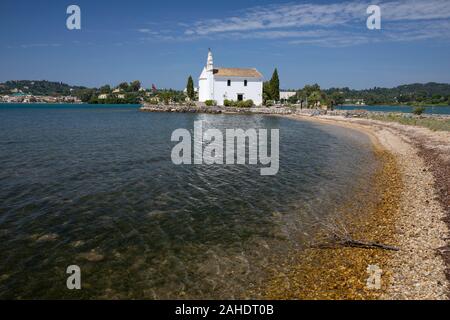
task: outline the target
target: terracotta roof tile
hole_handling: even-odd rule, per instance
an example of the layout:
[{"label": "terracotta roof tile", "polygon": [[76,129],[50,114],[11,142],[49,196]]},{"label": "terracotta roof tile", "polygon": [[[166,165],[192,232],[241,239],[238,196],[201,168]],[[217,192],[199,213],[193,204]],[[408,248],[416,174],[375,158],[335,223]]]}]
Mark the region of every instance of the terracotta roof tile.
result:
[{"label": "terracotta roof tile", "polygon": [[240,77],[259,78],[263,78],[262,74],[260,72],[253,68],[215,68],[214,70],[214,74],[215,76],[224,77]]}]

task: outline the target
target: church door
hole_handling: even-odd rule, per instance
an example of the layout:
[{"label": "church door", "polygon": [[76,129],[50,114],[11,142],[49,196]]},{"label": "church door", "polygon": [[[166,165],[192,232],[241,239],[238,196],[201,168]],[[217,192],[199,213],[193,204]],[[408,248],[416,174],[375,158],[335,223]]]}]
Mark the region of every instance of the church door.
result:
[{"label": "church door", "polygon": [[237,94],[237,100],[239,101],[243,101],[243,94]]}]

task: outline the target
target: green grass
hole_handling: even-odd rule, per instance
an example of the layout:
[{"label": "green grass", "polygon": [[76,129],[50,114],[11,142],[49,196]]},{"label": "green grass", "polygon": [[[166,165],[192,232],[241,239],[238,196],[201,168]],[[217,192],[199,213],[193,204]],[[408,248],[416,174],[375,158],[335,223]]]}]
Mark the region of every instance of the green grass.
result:
[{"label": "green grass", "polygon": [[450,131],[450,119],[442,119],[423,117],[424,118],[418,117],[407,117],[400,115],[387,114],[389,115],[372,115],[368,117],[371,119],[392,122],[396,122],[407,125],[419,126],[428,128],[434,131]]}]

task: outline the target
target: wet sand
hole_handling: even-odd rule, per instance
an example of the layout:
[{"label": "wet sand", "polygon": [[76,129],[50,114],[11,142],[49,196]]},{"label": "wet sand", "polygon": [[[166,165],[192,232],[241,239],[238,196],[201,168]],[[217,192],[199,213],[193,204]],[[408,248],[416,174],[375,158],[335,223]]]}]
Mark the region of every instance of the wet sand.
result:
[{"label": "wet sand", "polygon": [[[448,248],[449,232],[446,224],[449,220],[448,194],[450,147],[450,135],[445,132],[433,132],[427,129],[371,120],[324,116],[314,117],[295,115],[290,118],[338,125],[361,131],[369,135],[373,141],[375,154],[380,158],[382,165],[373,178],[374,191],[380,195],[379,200],[368,204],[363,212],[352,213],[345,221],[352,221],[346,226],[354,239],[377,242],[396,246],[401,250],[395,251],[341,247],[333,248],[311,248],[290,260],[289,265],[279,269],[288,270],[281,273],[273,269],[273,276],[265,289],[265,298],[274,299],[448,299]],[[368,265],[376,265],[382,270],[381,289],[369,289],[366,284],[368,276],[367,269]]]}]

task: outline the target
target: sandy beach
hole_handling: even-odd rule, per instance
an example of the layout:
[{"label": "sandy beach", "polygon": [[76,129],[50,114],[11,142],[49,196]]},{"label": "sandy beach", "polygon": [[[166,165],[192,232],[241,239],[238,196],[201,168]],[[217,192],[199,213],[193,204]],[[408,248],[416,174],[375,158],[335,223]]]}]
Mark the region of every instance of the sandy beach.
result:
[{"label": "sandy beach", "polygon": [[[275,274],[266,289],[265,297],[275,299],[449,299],[449,220],[450,132],[434,131],[424,128],[372,120],[334,116],[319,116],[289,115],[290,118],[338,125],[361,131],[369,135],[374,143],[374,150],[384,165],[374,177],[374,184],[381,196],[380,201],[367,205],[363,220],[355,219],[350,227],[352,236],[356,239],[363,239],[397,246],[399,251],[342,247],[330,248],[311,248],[299,257],[292,258],[287,272]],[[382,269],[381,290],[369,289],[366,284],[368,265],[376,265]]]}]

